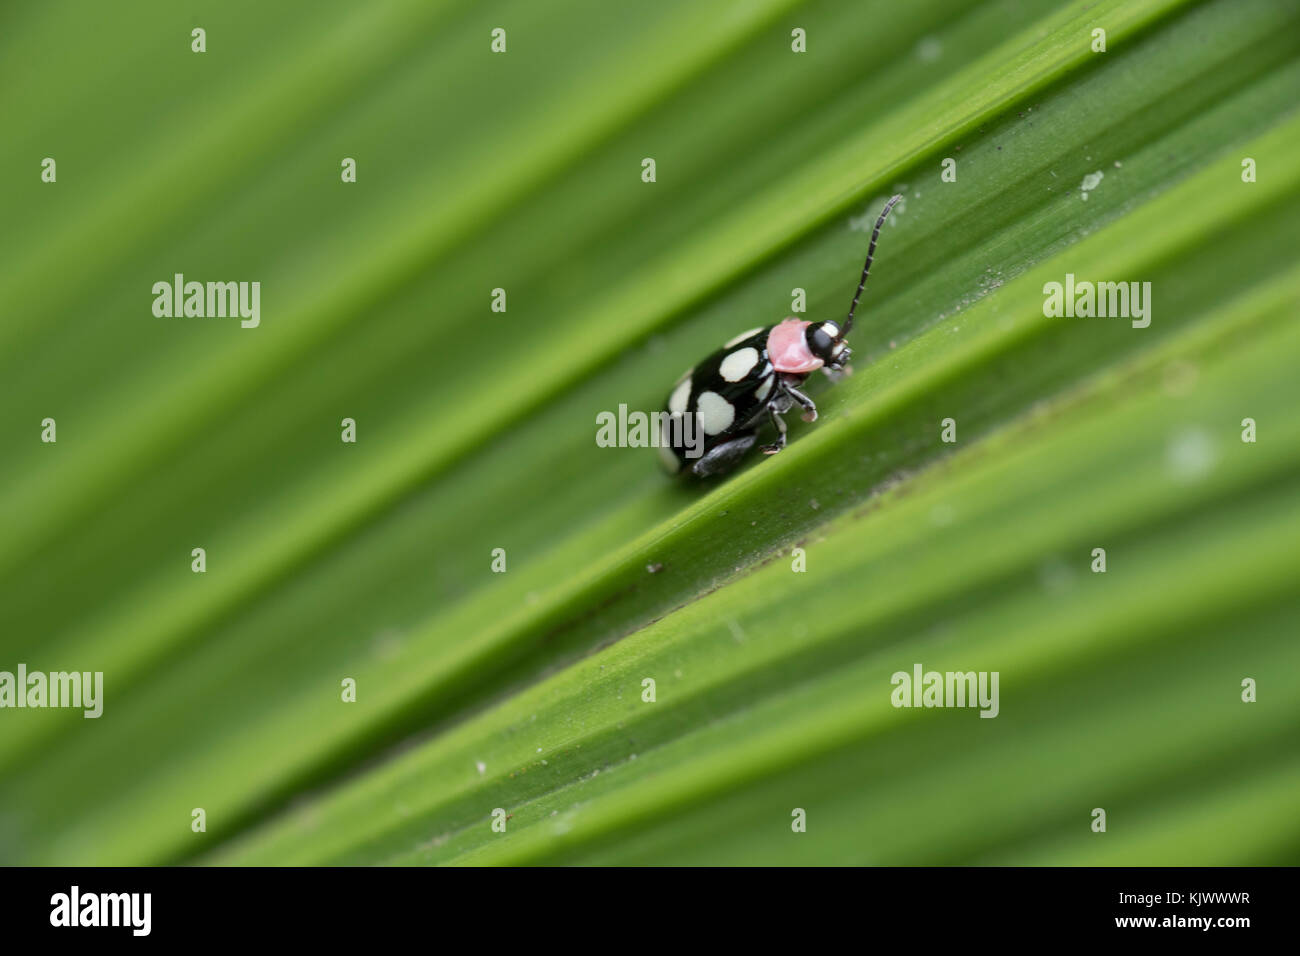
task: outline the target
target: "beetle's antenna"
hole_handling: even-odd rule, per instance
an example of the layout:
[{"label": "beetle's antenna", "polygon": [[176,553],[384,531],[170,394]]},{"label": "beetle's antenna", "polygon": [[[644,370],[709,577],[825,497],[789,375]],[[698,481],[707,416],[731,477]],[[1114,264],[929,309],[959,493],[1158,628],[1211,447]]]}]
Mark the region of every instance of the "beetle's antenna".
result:
[{"label": "beetle's antenna", "polygon": [[860,283],[851,304],[845,324],[841,332],[841,336],[847,335],[852,327],[856,308],[866,283],[873,259],[879,234],[884,222],[894,205],[903,198],[901,194],[897,194],[888,200],[876,223],[870,240],[868,252],[863,269]]}]

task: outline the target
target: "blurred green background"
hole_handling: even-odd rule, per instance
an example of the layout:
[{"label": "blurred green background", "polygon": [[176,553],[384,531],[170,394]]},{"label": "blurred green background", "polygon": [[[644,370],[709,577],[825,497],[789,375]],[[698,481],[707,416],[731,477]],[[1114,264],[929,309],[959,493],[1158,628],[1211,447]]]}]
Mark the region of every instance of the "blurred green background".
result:
[{"label": "blurred green background", "polygon": [[[8,3],[0,13],[0,310],[0,669],[103,671],[105,712],[0,709],[0,863],[754,863],[1271,864],[1300,860],[1300,592],[1300,325],[1300,4],[1291,1],[796,0],[233,2],[51,2]],[[711,485],[669,483],[650,451],[596,447],[598,411],[658,407],[679,372],[736,333],[789,315],[793,289],[805,289],[809,318],[841,317],[866,250],[861,223],[895,190],[906,196],[887,224],[853,338],[856,375],[811,386],[822,420],[792,424],[789,449]],[[890,707],[891,672],[925,669],[1000,672],[1000,715]],[[1043,316],[1043,284],[1065,278],[1152,282],[1152,324]],[[199,281],[260,281],[262,320],[154,317],[152,284],[179,273]]]}]

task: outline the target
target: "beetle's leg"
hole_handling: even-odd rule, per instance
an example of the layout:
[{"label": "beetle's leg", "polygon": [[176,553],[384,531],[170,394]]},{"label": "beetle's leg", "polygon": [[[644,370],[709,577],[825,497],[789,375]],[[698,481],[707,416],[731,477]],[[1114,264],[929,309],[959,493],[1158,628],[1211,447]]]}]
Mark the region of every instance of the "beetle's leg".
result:
[{"label": "beetle's leg", "polygon": [[778,436],[776,443],[761,446],[761,451],[765,454],[769,455],[777,453],[785,447],[787,439],[785,423],[770,403],[767,407],[769,418],[777,430]]},{"label": "beetle's leg", "polygon": [[734,468],[739,461],[753,446],[757,437],[754,432],[746,432],[715,446],[689,466],[690,470],[696,475],[701,477],[722,474]]},{"label": "beetle's leg", "polygon": [[852,374],[852,366],[846,365],[838,370],[832,369],[828,366],[823,366],[821,370],[832,383],[836,383]]},{"label": "beetle's leg", "polygon": [[783,383],[782,387],[787,394],[804,409],[803,413],[800,418],[806,422],[814,422],[817,418],[817,410],[814,402],[797,388],[790,384]]}]

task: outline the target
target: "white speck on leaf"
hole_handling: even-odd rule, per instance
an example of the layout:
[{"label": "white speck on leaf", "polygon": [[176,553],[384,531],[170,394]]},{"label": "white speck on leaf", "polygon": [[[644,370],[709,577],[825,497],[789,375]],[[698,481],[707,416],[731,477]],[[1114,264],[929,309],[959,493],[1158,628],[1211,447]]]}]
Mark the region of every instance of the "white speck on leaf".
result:
[{"label": "white speck on leaf", "polygon": [[1201,480],[1212,470],[1217,462],[1218,454],[1214,441],[1204,429],[1197,427],[1189,427],[1171,437],[1167,450],[1166,463],[1169,473],[1174,480],[1182,482],[1192,482]]},{"label": "white speck on leaf", "polygon": [[942,57],[943,51],[942,42],[937,38],[930,35],[921,39],[917,45],[916,50],[919,59],[925,63],[933,63]]},{"label": "white speck on leaf", "polygon": [[1081,198],[1086,201],[1088,197],[1089,192],[1097,188],[1104,177],[1104,173],[1099,170],[1084,177],[1081,184]]},{"label": "white speck on leaf", "polygon": [[1071,589],[1075,584],[1075,571],[1058,557],[1041,564],[1038,568],[1038,574],[1039,582],[1044,591],[1053,594],[1060,594]]}]

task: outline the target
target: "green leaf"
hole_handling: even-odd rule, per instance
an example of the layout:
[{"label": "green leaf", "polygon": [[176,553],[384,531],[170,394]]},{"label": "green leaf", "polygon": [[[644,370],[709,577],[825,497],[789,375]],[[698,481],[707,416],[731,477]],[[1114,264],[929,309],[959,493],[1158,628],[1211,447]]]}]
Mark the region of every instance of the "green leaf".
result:
[{"label": "green leaf", "polygon": [[[1300,228],[1300,5],[1291,2],[663,3],[639,12],[593,0],[558,3],[324,4],[308,24],[287,9],[207,11],[208,53],[189,52],[190,15],[153,2],[144,27],[87,9],[35,8],[14,15],[0,69],[13,150],[4,157],[10,228],[0,261],[4,471],[0,471],[0,669],[103,671],[104,711],[0,709],[0,861],[119,864],[922,863],[1078,864],[1295,863],[1300,840],[1295,816],[1300,422],[1296,422]],[[594,445],[597,412],[656,408],[681,370],[737,332],[787,315],[793,288],[806,289],[809,317],[837,317],[851,296],[871,220],[892,191],[905,195],[885,227],[853,339],[856,373],[835,385],[809,382],[820,420],[792,424],[789,448],[717,482],[671,483],[648,452]],[[148,289],[179,271],[196,280],[260,280],[263,321],[154,318]],[[1046,316],[1044,286],[1066,278],[1151,284],[1151,322]],[[924,670],[999,673],[999,710],[894,707],[893,674]],[[58,158],[58,183],[38,180],[43,156]],[[358,182],[337,179],[343,156],[357,158]],[[39,441],[43,418],[58,420],[57,444]],[[496,26],[508,30],[508,52],[488,50]],[[357,443],[339,441],[341,419],[356,419]],[[808,53],[791,52],[792,28],[806,29]],[[508,290],[508,312],[488,309],[496,287]],[[115,82],[87,83],[88,62]]]}]

